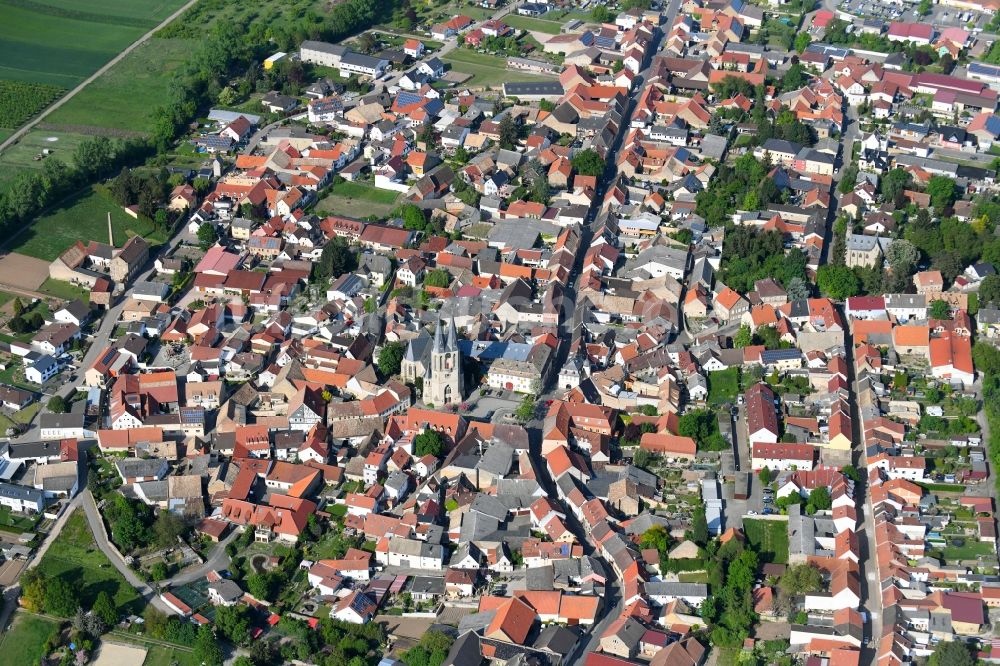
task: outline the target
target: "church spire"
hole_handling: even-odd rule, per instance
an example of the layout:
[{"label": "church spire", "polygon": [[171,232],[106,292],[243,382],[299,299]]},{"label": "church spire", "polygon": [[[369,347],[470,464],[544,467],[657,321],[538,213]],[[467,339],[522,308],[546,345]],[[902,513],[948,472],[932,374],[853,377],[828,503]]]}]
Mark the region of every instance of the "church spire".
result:
[{"label": "church spire", "polygon": [[432,353],[438,354],[443,352],[443,337],[442,333],[443,323],[439,317],[435,330],[432,351]]},{"label": "church spire", "polygon": [[457,337],[457,333],[453,317],[449,319],[449,323],[446,352],[454,352],[458,351]]}]

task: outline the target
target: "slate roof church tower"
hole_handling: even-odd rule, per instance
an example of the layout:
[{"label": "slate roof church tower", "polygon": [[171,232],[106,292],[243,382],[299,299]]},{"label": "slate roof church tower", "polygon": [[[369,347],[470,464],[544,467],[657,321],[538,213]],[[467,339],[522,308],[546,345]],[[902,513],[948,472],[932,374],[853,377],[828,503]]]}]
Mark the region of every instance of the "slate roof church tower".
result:
[{"label": "slate roof church tower", "polygon": [[443,329],[445,324],[439,320],[435,331],[433,345],[431,351],[431,362],[428,376],[425,380],[424,402],[438,406],[461,401],[463,396],[461,352],[458,345],[456,328],[453,319],[449,319],[446,340]]}]

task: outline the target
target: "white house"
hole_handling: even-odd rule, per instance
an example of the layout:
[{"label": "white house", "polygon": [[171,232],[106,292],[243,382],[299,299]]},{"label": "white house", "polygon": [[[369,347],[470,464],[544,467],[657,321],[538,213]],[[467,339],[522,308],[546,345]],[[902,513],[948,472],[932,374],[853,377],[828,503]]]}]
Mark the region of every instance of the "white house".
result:
[{"label": "white house", "polygon": [[387,554],[376,553],[381,558],[385,558],[384,563],[390,566],[405,567],[417,569],[443,570],[444,550],[441,544],[432,544],[402,537],[391,537]]}]

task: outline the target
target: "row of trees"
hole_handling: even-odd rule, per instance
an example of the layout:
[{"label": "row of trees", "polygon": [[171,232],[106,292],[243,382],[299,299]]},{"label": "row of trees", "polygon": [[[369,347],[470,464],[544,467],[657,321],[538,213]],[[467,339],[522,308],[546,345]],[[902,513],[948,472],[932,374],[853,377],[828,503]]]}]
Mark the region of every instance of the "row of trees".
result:
[{"label": "row of trees", "polygon": [[69,164],[57,158],[47,157],[40,170],[23,169],[0,194],[0,231],[9,234],[50,206],[94,180],[105,177],[126,165],[137,164],[146,158],[151,152],[148,142],[142,139],[112,140],[105,137],[92,137],[81,142],[74,151]]}]

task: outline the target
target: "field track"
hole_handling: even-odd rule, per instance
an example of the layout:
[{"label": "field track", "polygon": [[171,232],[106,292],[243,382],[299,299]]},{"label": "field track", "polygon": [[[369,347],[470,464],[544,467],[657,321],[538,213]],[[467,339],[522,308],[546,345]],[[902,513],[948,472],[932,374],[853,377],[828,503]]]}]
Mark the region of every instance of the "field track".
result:
[{"label": "field track", "polygon": [[0,152],[17,141],[52,112],[60,107],[96,79],[122,60],[137,47],[148,40],[158,31],[170,23],[181,15],[197,2],[197,0],[189,0],[159,24],[144,34],[96,71],[27,123],[20,128],[0,144]]}]

